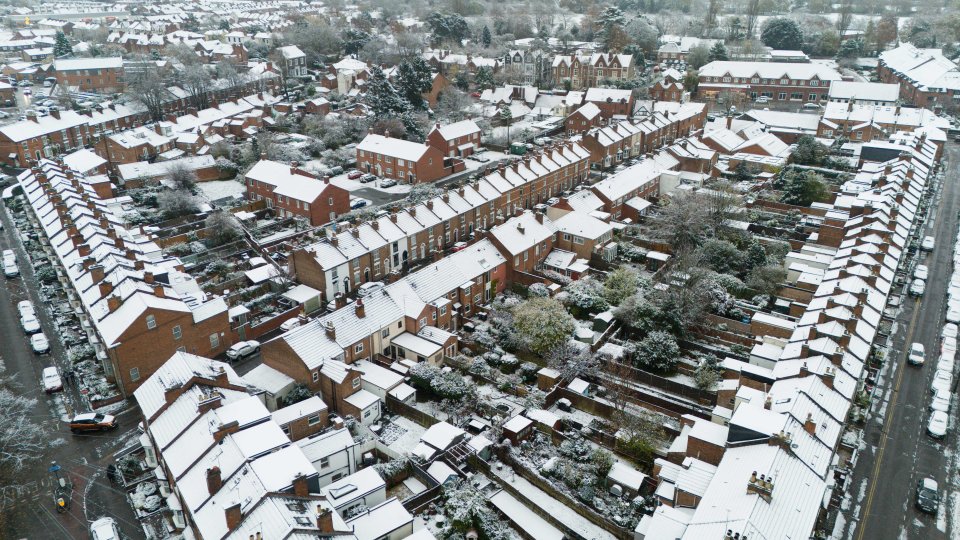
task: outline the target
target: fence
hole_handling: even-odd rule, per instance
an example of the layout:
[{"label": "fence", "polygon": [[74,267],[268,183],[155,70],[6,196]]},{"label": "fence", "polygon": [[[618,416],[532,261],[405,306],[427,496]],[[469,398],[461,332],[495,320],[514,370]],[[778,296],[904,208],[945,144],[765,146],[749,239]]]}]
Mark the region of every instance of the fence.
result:
[{"label": "fence", "polygon": [[715,393],[689,386],[619,362],[609,360],[604,367],[606,371],[614,373],[618,376],[645,385],[664,390],[669,393],[703,405],[714,405],[716,397]]},{"label": "fence", "polygon": [[391,412],[408,418],[414,421],[423,427],[428,428],[441,421],[425,412],[414,407],[406,404],[398,400],[388,393],[385,401],[387,410]]}]

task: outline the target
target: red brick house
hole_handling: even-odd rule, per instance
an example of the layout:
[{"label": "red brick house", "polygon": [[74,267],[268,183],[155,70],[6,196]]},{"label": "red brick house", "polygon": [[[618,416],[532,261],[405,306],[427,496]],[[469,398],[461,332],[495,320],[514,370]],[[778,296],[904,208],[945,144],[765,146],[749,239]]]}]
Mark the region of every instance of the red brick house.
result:
[{"label": "red brick house", "polygon": [[59,85],[65,87],[73,87],[86,92],[112,92],[121,91],[124,87],[124,74],[123,59],[119,57],[103,57],[99,58],[84,58],[62,59],[56,60],[53,64],[53,70]]},{"label": "red brick house", "polygon": [[489,230],[488,237],[507,260],[508,278],[512,282],[517,280],[517,273],[531,273],[541,264],[554,245],[556,230],[552,222],[541,213],[536,213],[529,211],[523,211],[516,216]]},{"label": "red brick house", "polygon": [[290,217],[297,216],[307,218],[313,226],[323,225],[350,211],[350,197],[348,191],[330,183],[329,178],[320,179],[310,173],[299,168],[268,160],[261,160],[245,174],[246,195],[249,200],[265,200],[268,207],[273,208],[282,217]]},{"label": "red brick house", "polygon": [[679,72],[673,69],[669,69],[663,72],[662,78],[652,85],[648,91],[650,99],[658,101],[667,101],[680,102],[684,92],[683,77]]},{"label": "red brick house", "polygon": [[[403,183],[417,183],[432,182],[457,171],[455,166],[445,166],[445,156],[437,147],[369,133],[356,147],[357,169],[385,178],[391,178]],[[460,161],[460,171],[465,165]]]},{"label": "red brick house", "polygon": [[702,67],[698,72],[699,79],[698,94],[703,99],[716,99],[725,93],[743,94],[751,99],[762,97],[775,101],[814,102],[827,101],[830,86],[832,82],[841,80],[841,75],[834,69],[822,64],[809,63],[748,62],[726,61],[713,61]]},{"label": "red brick house", "polygon": [[620,117],[625,118],[632,115],[634,106],[634,98],[631,90],[627,90],[610,88],[591,88],[586,91],[584,98],[584,103],[592,103],[598,107],[603,118],[608,120],[615,117]]},{"label": "red brick house", "polygon": [[603,118],[599,107],[593,103],[586,103],[569,115],[566,119],[564,124],[566,133],[571,134],[581,133],[601,125]]},{"label": "red brick house", "polygon": [[437,123],[426,137],[426,144],[440,150],[443,156],[450,157],[465,157],[473,154],[481,143],[481,130],[474,121],[469,119],[444,126]]}]

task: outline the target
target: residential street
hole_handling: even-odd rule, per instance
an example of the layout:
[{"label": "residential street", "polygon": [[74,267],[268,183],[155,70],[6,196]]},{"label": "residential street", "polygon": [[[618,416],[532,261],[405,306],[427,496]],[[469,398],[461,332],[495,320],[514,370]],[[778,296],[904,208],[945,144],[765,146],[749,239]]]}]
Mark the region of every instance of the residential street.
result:
[{"label": "residential street", "polygon": [[[18,486],[5,490],[0,496],[0,510],[4,515],[7,530],[0,531],[0,538],[89,538],[88,522],[104,515],[114,516],[126,538],[142,538],[143,534],[123,491],[110,485],[105,473],[112,453],[135,440],[139,412],[132,402],[122,402],[112,407],[119,418],[120,428],[112,433],[72,435],[65,422],[77,404],[82,402],[74,386],[67,386],[66,391],[48,396],[43,393],[40,378],[43,367],[56,364],[62,371],[67,363],[66,354],[56,335],[56,327],[45,304],[41,300],[35,288],[36,282],[25,253],[17,242],[12,222],[4,211],[0,211],[4,228],[0,238],[0,249],[16,248],[22,277],[5,280],[0,290],[0,339],[3,343],[2,360],[6,368],[6,374],[17,382],[24,397],[39,399],[34,411],[34,419],[45,430],[50,445],[44,456],[21,475]],[[31,299],[37,307],[43,330],[51,340],[52,353],[43,357],[34,354],[21,328],[15,303],[25,299]],[[47,470],[54,459],[62,467],[61,474],[72,479],[74,489],[69,511],[58,515],[53,498],[54,476]]]},{"label": "residential street", "polygon": [[[960,203],[960,188],[957,184],[960,149],[955,143],[947,143],[945,150],[945,180],[938,208],[931,216],[932,227],[928,227],[924,234],[934,235],[937,243],[934,252],[922,254],[918,262],[929,266],[930,274],[925,295],[919,300],[904,296],[904,305],[898,316],[886,364],[881,371],[876,397],[857,459],[844,510],[847,529],[834,538],[873,539],[937,539],[957,538],[958,525],[957,506],[960,495],[960,478],[957,474],[957,404],[955,398],[951,415],[951,430],[941,443],[926,434],[931,381],[939,353],[947,286],[953,269],[953,246],[956,236]],[[928,475],[940,484],[941,505],[937,516],[923,514],[914,507],[915,487],[918,480]],[[922,368],[905,364],[905,355],[911,342],[921,342],[926,348],[927,362]]]}]

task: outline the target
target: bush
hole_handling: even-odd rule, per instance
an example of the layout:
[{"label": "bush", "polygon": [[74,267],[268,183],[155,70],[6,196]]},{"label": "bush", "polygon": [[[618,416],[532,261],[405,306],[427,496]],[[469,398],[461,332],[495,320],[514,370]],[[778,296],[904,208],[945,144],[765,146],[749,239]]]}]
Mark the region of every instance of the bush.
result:
[{"label": "bush", "polygon": [[670,372],[674,370],[679,360],[680,350],[675,338],[670,333],[663,331],[652,331],[637,345],[634,357],[634,364],[640,368],[660,372]]}]

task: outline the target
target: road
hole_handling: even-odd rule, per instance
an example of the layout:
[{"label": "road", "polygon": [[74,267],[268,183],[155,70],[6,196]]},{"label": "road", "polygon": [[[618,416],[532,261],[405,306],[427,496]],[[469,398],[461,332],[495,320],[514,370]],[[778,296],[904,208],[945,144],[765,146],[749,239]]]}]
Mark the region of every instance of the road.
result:
[{"label": "road", "polygon": [[[0,249],[16,249],[22,277],[0,281],[0,340],[3,344],[2,359],[6,372],[16,383],[15,392],[27,398],[38,398],[32,411],[33,419],[46,434],[49,446],[40,458],[16,476],[17,485],[0,491],[0,538],[60,538],[85,539],[89,537],[88,522],[105,515],[114,517],[126,537],[131,539],[142,538],[143,534],[123,491],[112,487],[105,474],[106,467],[112,462],[111,453],[136,440],[139,409],[122,402],[117,413],[121,426],[117,431],[100,434],[72,435],[64,422],[73,408],[85,411],[84,402],[73,387],[68,386],[65,392],[48,396],[43,393],[40,378],[43,367],[56,364],[63,370],[67,363],[66,354],[57,337],[56,327],[36,289],[36,281],[25,253],[16,238],[13,224],[4,208],[0,213],[4,228],[0,237]],[[51,341],[52,354],[44,356],[34,355],[20,325],[15,303],[24,299],[31,299],[37,307],[42,327]],[[75,485],[69,513],[56,514],[52,492],[54,480],[47,467],[54,459],[62,468],[62,474],[70,477]]]},{"label": "road", "polygon": [[[957,537],[960,530],[957,513],[960,483],[957,473],[957,451],[956,398],[951,421],[951,430],[942,443],[926,435],[931,382],[939,350],[947,288],[953,269],[953,246],[957,233],[960,190],[957,181],[960,164],[960,147],[947,142],[944,184],[939,204],[931,215],[925,234],[935,236],[937,243],[934,252],[920,255],[919,263],[928,265],[930,273],[925,295],[919,300],[907,299],[897,318],[896,329],[877,389],[844,507],[845,530],[833,537],[859,540],[912,539],[937,540]],[[923,514],[913,507],[916,481],[929,475],[940,483],[942,502],[937,516]],[[903,360],[911,342],[923,343],[927,352],[927,363],[921,367],[910,366]]]}]

